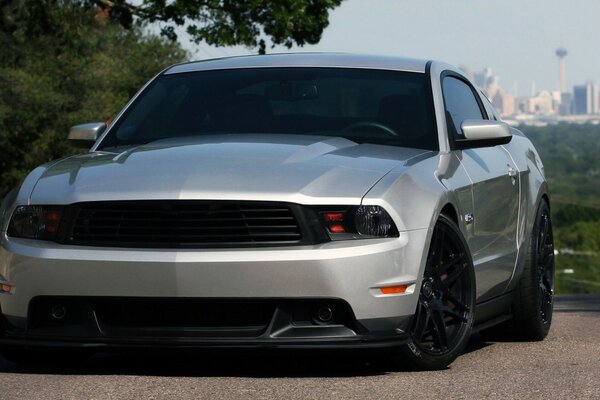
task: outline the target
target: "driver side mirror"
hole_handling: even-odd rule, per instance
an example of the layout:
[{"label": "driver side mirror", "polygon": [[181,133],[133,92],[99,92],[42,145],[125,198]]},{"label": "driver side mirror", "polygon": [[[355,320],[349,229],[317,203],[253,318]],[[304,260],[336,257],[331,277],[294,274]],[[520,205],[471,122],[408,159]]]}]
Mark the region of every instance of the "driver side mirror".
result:
[{"label": "driver side mirror", "polygon": [[500,121],[490,120],[464,120],[461,125],[461,129],[464,139],[456,139],[455,144],[458,149],[464,149],[482,147],[490,147],[503,144],[507,144],[511,141],[512,137],[511,129],[508,124]]},{"label": "driver side mirror", "polygon": [[69,132],[68,139],[71,144],[76,147],[83,148],[90,148],[107,128],[106,124],[102,122],[97,122],[95,123],[90,123],[78,125],[71,127]]}]

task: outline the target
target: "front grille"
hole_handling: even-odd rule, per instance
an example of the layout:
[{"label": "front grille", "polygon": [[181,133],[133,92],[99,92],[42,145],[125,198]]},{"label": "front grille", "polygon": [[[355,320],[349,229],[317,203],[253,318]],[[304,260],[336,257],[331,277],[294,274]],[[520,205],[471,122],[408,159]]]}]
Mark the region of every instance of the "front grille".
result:
[{"label": "front grille", "polygon": [[[44,334],[88,337],[97,336],[101,331],[103,336],[116,337],[256,337],[265,331],[274,314],[277,304],[276,300],[260,299],[242,299],[156,298],[37,296],[29,303],[28,328],[32,334]],[[59,319],[53,316],[53,311],[58,306],[65,310],[64,317]]]},{"label": "front grille", "polygon": [[[29,303],[27,321],[27,335],[60,338],[95,338],[103,340],[123,339],[131,340],[160,338],[161,343],[169,339],[223,339],[272,337],[291,338],[303,337],[312,339],[321,338],[324,332],[339,338],[340,333],[349,334],[355,337],[360,328],[355,325],[355,318],[348,303],[338,299],[324,298],[286,298],[188,298],[166,297],[139,297],[35,296]],[[333,312],[330,322],[319,320],[319,312],[325,306]],[[9,323],[7,327],[9,334],[24,334]],[[56,309],[62,309],[62,316],[57,317]],[[329,328],[333,330],[325,331],[317,328]]]},{"label": "front grille", "polygon": [[257,328],[264,329],[271,319],[275,310],[275,302],[267,300],[246,300],[170,299],[137,299],[118,298],[114,299],[97,299],[92,303],[97,317],[100,323],[108,327],[119,328],[220,328]]},{"label": "front grille", "polygon": [[242,202],[212,202],[179,200],[181,201],[137,201],[81,203],[74,205],[72,212],[73,222],[67,242],[80,245],[99,246],[161,248],[180,247],[210,247],[244,245],[294,244],[302,242],[302,233],[296,217],[289,204]]}]

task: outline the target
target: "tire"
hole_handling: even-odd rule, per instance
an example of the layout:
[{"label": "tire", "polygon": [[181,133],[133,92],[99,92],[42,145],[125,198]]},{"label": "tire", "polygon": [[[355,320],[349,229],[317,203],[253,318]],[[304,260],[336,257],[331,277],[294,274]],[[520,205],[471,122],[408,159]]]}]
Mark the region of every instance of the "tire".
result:
[{"label": "tire", "polygon": [[552,226],[549,207],[546,200],[542,199],[537,211],[524,268],[516,289],[513,305],[513,315],[514,319],[513,332],[515,339],[531,341],[543,340],[549,332],[552,320],[553,308],[554,276],[554,248]]},{"label": "tire", "polygon": [[441,215],[435,225],[419,295],[416,311],[412,319],[408,342],[394,350],[392,357],[393,364],[404,369],[419,370],[437,370],[446,368],[461,354],[469,340],[472,331],[475,301],[475,277],[472,259],[466,242],[455,222],[445,215]]}]

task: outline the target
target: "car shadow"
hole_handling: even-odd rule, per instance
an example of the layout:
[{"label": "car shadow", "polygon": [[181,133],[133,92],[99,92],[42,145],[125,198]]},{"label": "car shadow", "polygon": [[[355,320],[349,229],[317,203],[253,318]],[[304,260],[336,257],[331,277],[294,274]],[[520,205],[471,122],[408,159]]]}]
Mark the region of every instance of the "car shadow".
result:
[{"label": "car shadow", "polygon": [[18,366],[0,358],[0,373],[83,375],[136,375],[140,376],[221,377],[285,378],[292,377],[343,377],[379,375],[385,373],[372,362],[367,354],[353,354],[353,352],[322,352],[258,350],[254,351],[218,351],[210,352],[204,351],[168,352],[152,350],[113,353],[109,352],[98,353],[85,362],[70,366]]},{"label": "car shadow", "polygon": [[[81,375],[119,375],[197,377],[240,377],[263,378],[322,377],[341,377],[376,376],[401,371],[410,371],[384,362],[386,351],[358,351],[348,350],[344,351],[270,350],[261,349],[237,351],[228,350],[220,351],[178,351],[172,352],[150,350],[113,353],[109,352],[98,353],[85,362],[69,366],[46,365],[42,366],[17,366],[0,357],[0,373],[27,374]],[[474,352],[493,344],[485,342],[478,338],[470,339],[464,353]]]},{"label": "car shadow", "polygon": [[488,341],[481,337],[481,335],[477,333],[474,333],[462,354],[466,354],[478,351],[482,349],[490,346],[494,344],[493,342]]}]

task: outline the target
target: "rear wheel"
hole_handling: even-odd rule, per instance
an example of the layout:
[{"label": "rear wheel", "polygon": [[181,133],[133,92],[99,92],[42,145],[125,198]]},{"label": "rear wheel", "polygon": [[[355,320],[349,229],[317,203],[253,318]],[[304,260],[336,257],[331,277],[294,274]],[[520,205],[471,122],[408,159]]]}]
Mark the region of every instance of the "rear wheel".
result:
[{"label": "rear wheel", "polygon": [[538,208],[532,232],[526,260],[523,271],[520,277],[516,288],[512,305],[512,313],[513,319],[497,326],[485,330],[481,332],[485,339],[494,341],[501,340],[519,340],[534,341],[543,340],[548,334],[552,320],[553,308],[554,278],[554,248],[552,226],[549,207],[546,200],[542,200]]},{"label": "rear wheel", "polygon": [[527,340],[543,340],[547,335],[551,325],[553,310],[554,276],[554,246],[550,210],[546,200],[542,200],[538,208],[525,266],[517,288],[516,296],[513,304],[515,325],[515,333],[518,339]]},{"label": "rear wheel", "polygon": [[434,229],[416,310],[409,333],[409,342],[396,350],[395,361],[412,369],[432,370],[445,368],[461,354],[469,339],[472,330],[475,300],[475,279],[472,261],[466,242],[455,222],[446,216],[441,215]]}]

